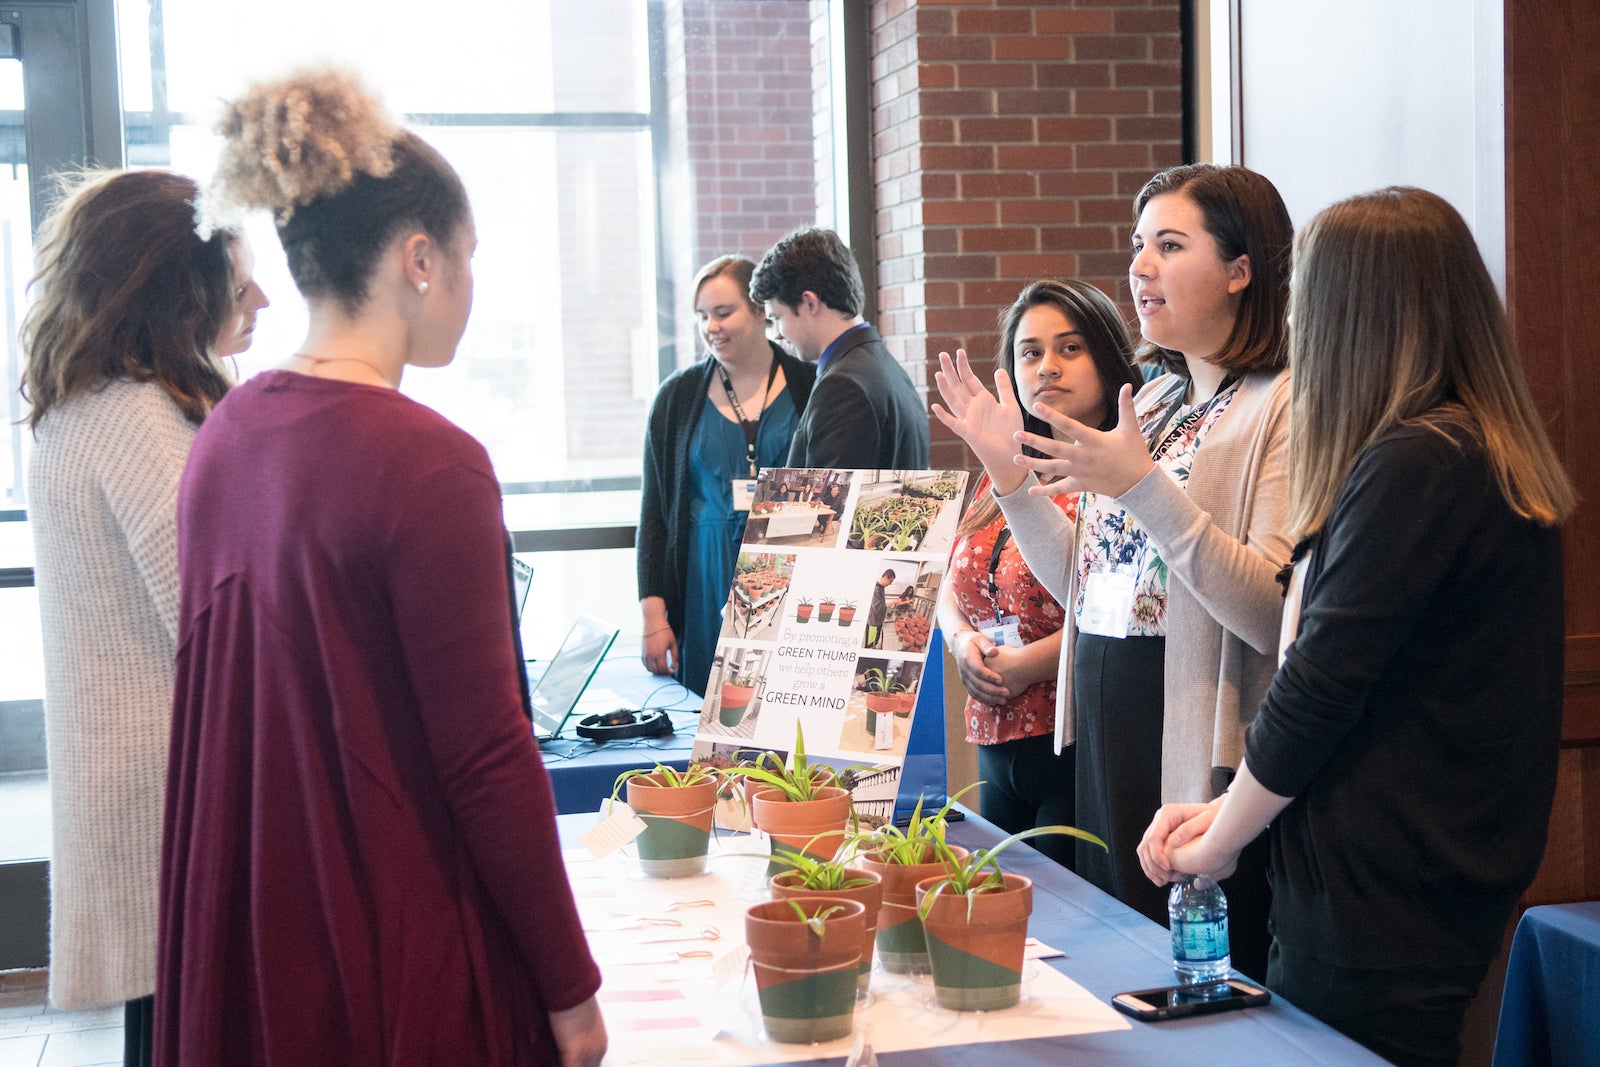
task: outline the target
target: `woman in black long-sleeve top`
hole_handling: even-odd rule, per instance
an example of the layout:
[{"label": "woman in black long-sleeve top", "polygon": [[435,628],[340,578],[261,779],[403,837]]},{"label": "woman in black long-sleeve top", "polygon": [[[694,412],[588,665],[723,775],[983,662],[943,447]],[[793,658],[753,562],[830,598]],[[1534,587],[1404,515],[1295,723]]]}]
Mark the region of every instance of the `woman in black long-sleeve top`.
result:
[{"label": "woman in black long-sleeve top", "polygon": [[671,674],[695,692],[704,692],[747,512],[739,509],[732,490],[735,479],[753,479],[758,468],[783,466],[800,412],[804,411],[815,377],[815,367],[788,354],[767,338],[764,312],[748,298],[754,264],[746,258],[723,256],[702,268],[694,282],[694,305],[698,329],[710,354],[664,380],[652,405],[644,448],[641,514],[637,538],[638,591],[643,619],[642,660],[651,673]]},{"label": "woman in black long-sleeve top", "polygon": [[1267,982],[1285,997],[1398,1064],[1454,1064],[1465,1010],[1499,948],[1506,922],[1542,857],[1555,782],[1563,675],[1561,524],[1576,500],[1533,407],[1493,286],[1464,220],[1441,198],[1418,189],[1388,189],[1338,203],[1315,217],[1298,238],[1293,284],[1291,526],[1300,538],[1286,612],[1282,664],[1247,735],[1246,762],[1228,793],[1209,805],[1168,805],[1157,815],[1139,849],[1146,872],[1160,883],[1178,871],[1212,873],[1229,870],[1242,845],[1271,823],[1272,945]]}]

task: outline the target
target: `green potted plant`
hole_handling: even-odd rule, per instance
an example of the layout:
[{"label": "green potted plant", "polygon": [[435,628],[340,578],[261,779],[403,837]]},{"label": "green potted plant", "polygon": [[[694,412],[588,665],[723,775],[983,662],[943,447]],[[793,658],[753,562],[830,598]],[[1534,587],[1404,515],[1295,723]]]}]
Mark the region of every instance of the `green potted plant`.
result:
[{"label": "green potted plant", "polygon": [[1032,908],[1032,879],[1002,872],[996,857],[1019,841],[1047,834],[1066,834],[1106,847],[1097,836],[1064,824],[1033,828],[1010,835],[990,847],[957,857],[944,842],[937,846],[944,871],[917,884],[918,916],[923,924],[937,1001],[943,1007],[955,1011],[1003,1009],[1019,1002],[1028,919]]},{"label": "green potted plant", "polygon": [[818,621],[822,623],[828,623],[832,618],[835,607],[835,599],[830,595],[823,597],[817,606],[818,616]]},{"label": "green potted plant", "polygon": [[[819,842],[812,841],[805,851],[776,856],[773,861],[790,869],[771,877],[770,883],[774,899],[801,898],[824,896],[860,901],[865,907],[866,940],[861,958],[858,985],[863,990],[868,987],[873,956],[876,927],[883,900],[882,876],[864,868],[849,865],[849,851],[842,846],[831,857],[820,858],[810,853]],[[823,836],[831,838],[835,835],[830,832]]]},{"label": "green potted plant", "polygon": [[[733,768],[728,773],[745,779],[751,794],[752,817],[755,825],[771,836],[773,855],[802,851],[822,835],[832,832],[841,835],[850,818],[852,809],[848,791],[838,786],[837,775],[828,767],[813,767],[806,757],[802,728],[797,721],[795,747],[788,766],[767,752],[751,766]],[[769,864],[769,874],[778,873],[782,867]],[[833,848],[823,848],[817,855],[831,855]]]},{"label": "green potted plant", "polygon": [[813,604],[811,600],[807,598],[802,597],[797,600],[796,607],[796,621],[799,623],[807,623],[810,619],[813,612]]},{"label": "green potted plant", "polygon": [[821,896],[802,899],[773,900],[749,906],[745,919],[745,936],[753,966],[764,1025],[772,1040],[788,1043],[810,1043],[832,1040],[848,1035],[852,1029],[859,963],[866,937],[863,904],[858,901]]},{"label": "green potted plant", "polygon": [[839,625],[847,627],[852,623],[857,611],[857,605],[855,600],[845,600],[839,608]]},{"label": "green potted plant", "polygon": [[722,726],[735,727],[742,721],[746,711],[754,696],[756,681],[754,672],[746,668],[736,668],[725,677],[721,687],[718,717]]},{"label": "green potted plant", "polygon": [[878,715],[898,713],[900,705],[899,695],[908,693],[908,687],[890,675],[884,669],[874,667],[863,673],[863,690],[865,694],[865,726],[867,734],[876,736]]},{"label": "green potted plant", "polygon": [[683,771],[658,763],[651,768],[638,768],[623,772],[615,781],[611,800],[613,804],[625,787],[627,805],[646,823],[646,830],[636,839],[641,870],[649,877],[674,878],[704,873],[715,805],[722,777],[719,771],[700,763],[692,763]]},{"label": "green potted plant", "polygon": [[956,856],[965,856],[966,850],[945,841],[948,815],[959,798],[982,783],[972,783],[948,798],[938,811],[926,814],[920,796],[910,820],[904,829],[891,822],[854,836],[849,843],[856,851],[858,866],[882,876],[885,897],[876,933],[876,948],[887,972],[903,974],[927,973],[929,966],[927,947],[916,905],[916,884],[940,873],[944,869],[941,848]]}]

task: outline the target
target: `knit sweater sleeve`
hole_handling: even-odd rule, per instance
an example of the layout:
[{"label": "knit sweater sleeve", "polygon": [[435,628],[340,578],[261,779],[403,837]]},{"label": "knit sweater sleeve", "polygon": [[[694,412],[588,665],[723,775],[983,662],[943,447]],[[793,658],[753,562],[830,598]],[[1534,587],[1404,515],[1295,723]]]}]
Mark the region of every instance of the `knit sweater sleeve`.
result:
[{"label": "knit sweater sleeve", "polygon": [[102,432],[85,438],[96,442],[97,460],[102,466],[101,491],[154,607],[169,635],[176,641],[179,603],[176,539],[176,512],[179,483],[196,430],[158,386],[114,382],[107,390],[125,395],[122,401],[96,405],[103,420]]},{"label": "knit sweater sleeve", "polygon": [[1370,693],[1445,581],[1479,518],[1467,512],[1482,496],[1461,492],[1459,446],[1432,430],[1410,430],[1374,442],[1358,458],[1320,537],[1313,544],[1312,576],[1305,591],[1299,629],[1247,735],[1246,760],[1257,780],[1279,796],[1299,796],[1363,716]]},{"label": "knit sweater sleeve", "polygon": [[[1287,388],[1278,390],[1266,412],[1260,448],[1255,455],[1241,455],[1241,441],[1222,458],[1234,461],[1238,478],[1252,477],[1250,513],[1241,539],[1224,529],[1158,464],[1117,500],[1152,535],[1168,568],[1181,579],[1215,621],[1265,656],[1277,653],[1283,598],[1277,575],[1293,548],[1283,530],[1288,502],[1288,463]],[[1203,445],[1196,465],[1209,458]]]},{"label": "knit sweater sleeve", "polygon": [[666,410],[669,406],[669,387],[658,393],[649,415],[643,451],[640,516],[636,538],[637,593],[640,599],[653,596],[672,599],[659,562],[668,542],[668,488],[665,483],[671,462],[669,451],[672,434],[667,430]]}]

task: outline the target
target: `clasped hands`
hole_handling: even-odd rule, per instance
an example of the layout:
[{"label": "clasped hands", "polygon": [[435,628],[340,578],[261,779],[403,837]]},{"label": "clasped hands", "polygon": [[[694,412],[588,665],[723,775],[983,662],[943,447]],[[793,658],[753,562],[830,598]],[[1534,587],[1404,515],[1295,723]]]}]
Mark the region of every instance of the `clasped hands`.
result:
[{"label": "clasped hands", "polygon": [[1220,879],[1232,874],[1237,864],[1238,852],[1219,853],[1206,835],[1222,805],[1225,794],[1208,803],[1183,803],[1162,805],[1145,832],[1136,850],[1143,871],[1156,885],[1167,885],[1182,874],[1205,874]]},{"label": "clasped hands", "polygon": [[[940,369],[934,376],[943,404],[932,405],[933,414],[950,430],[960,436],[982,462],[998,495],[1010,494],[1023,484],[1028,470],[1059,480],[1029,489],[1034,494],[1054,496],[1064,492],[1089,492],[1111,497],[1121,496],[1147,474],[1153,465],[1134,411],[1131,386],[1124,385],[1118,393],[1118,418],[1115,428],[1104,432],[1061,414],[1039,402],[1030,412],[1052,427],[1052,436],[1041,436],[1023,430],[1023,414],[1008,374],[1002,368],[994,371],[995,392],[991,394],[971,369],[966,351],[958,349],[953,362],[947,352],[939,353]],[[1026,445],[1043,454],[1039,458],[1021,451]]]}]

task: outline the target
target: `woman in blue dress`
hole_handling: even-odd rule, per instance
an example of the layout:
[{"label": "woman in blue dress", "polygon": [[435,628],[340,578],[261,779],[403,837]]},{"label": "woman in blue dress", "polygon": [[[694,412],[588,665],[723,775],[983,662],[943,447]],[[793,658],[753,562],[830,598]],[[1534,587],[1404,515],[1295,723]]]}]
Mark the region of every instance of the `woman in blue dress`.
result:
[{"label": "woman in blue dress", "polygon": [[641,515],[637,540],[638,589],[643,620],[642,660],[651,673],[670,675],[697,693],[705,690],[747,513],[748,499],[735,500],[736,484],[754,478],[759,468],[781,466],[815,378],[815,367],[788,354],[767,337],[765,316],[747,295],[754,264],[744,257],[723,256],[702,267],[694,282],[694,312],[708,356],[664,380],[652,405],[644,448]]}]

